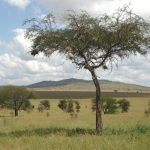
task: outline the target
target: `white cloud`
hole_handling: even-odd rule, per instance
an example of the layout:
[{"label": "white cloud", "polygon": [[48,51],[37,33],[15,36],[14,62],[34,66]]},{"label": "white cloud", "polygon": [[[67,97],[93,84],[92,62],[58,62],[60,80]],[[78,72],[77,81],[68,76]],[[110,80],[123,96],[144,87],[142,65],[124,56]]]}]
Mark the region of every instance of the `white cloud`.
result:
[{"label": "white cloud", "polygon": [[20,43],[20,46],[21,44],[24,49],[29,49],[31,46],[31,41],[26,38],[25,37],[25,30],[23,29],[18,29],[20,28],[16,29],[15,28],[14,32],[16,35],[14,38],[15,41],[19,43]]},{"label": "white cloud", "polygon": [[130,58],[126,59],[121,62],[119,62],[118,67],[114,67],[112,71],[107,71],[102,73],[102,78],[118,81],[130,83],[139,84],[143,85],[150,86],[150,75],[149,77],[150,71],[150,55],[149,53],[146,57],[138,55],[136,56],[131,56]]},{"label": "white cloud", "polygon": [[111,0],[85,0],[87,1],[79,0],[35,0],[37,6],[38,5],[40,9],[40,6],[44,6],[46,7],[48,12],[52,12],[57,14],[61,14],[64,13],[65,10],[76,10],[77,12],[80,10],[85,10],[92,14],[97,15],[100,13],[111,13],[119,7],[121,7],[126,4],[131,4],[131,8],[133,8],[133,9],[136,13],[140,15],[149,17],[150,13],[149,9],[150,3],[150,1],[148,0]]},{"label": "white cloud", "polygon": [[15,6],[21,9],[25,9],[30,3],[32,1],[28,0],[3,0],[6,1],[9,5],[14,6]]},{"label": "white cloud", "polygon": [[64,56],[60,56],[59,54],[55,54],[51,56],[51,59],[44,57],[42,53],[39,55],[35,57],[32,56],[28,53],[30,49],[31,43],[31,42],[24,38],[24,30],[22,29],[16,29],[15,31],[14,29],[15,35],[11,42],[0,41],[0,48],[2,51],[2,53],[0,53],[0,79],[0,84],[28,84],[41,81],[44,80],[58,80],[60,79],[72,77],[73,73],[77,71],[75,67],[68,61],[66,61]]}]

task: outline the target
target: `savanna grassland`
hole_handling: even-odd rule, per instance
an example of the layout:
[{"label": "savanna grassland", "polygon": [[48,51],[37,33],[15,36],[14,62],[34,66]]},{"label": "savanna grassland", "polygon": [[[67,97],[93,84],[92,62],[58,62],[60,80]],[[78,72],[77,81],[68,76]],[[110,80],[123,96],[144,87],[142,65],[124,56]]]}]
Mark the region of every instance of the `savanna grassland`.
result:
[{"label": "savanna grassland", "polygon": [[122,113],[118,110],[117,114],[107,114],[103,115],[104,129],[104,134],[101,136],[95,135],[95,113],[91,109],[91,99],[85,99],[79,100],[81,105],[81,109],[79,114],[77,118],[71,118],[70,115],[64,112],[57,107],[59,100],[54,99],[50,100],[51,107],[50,110],[46,110],[42,113],[37,110],[36,108],[40,101],[41,100],[32,100],[32,104],[35,104],[35,108],[32,112],[19,111],[19,117],[13,117],[11,111],[12,110],[0,109],[0,150],[149,150],[150,146],[150,116],[146,117],[144,113],[145,109],[147,109],[150,97],[140,97],[136,98],[132,97],[133,98],[125,98],[130,101],[131,106],[128,113]]}]

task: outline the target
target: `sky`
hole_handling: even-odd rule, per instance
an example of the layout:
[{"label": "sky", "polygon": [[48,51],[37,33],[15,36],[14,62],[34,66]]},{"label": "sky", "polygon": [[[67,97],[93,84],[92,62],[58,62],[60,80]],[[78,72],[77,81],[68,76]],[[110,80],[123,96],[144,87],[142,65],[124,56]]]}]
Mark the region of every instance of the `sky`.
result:
[{"label": "sky", "polygon": [[[29,52],[30,51],[31,41],[30,41],[24,37],[25,27],[22,23],[27,19],[44,16],[49,13],[53,13],[57,16],[63,16],[66,10],[73,10],[77,11],[85,10],[89,13],[94,16],[105,13],[111,14],[119,7],[123,7],[124,4],[130,4],[133,11],[146,19],[150,20],[150,0],[97,0],[33,0],[0,0],[0,65],[0,85],[7,85],[11,84],[20,85],[26,85],[42,81],[55,80],[60,80],[70,78],[78,78],[82,79],[91,80],[91,76],[89,72],[85,70],[78,70],[77,67],[68,60],[66,60],[64,56],[60,56],[59,54],[53,54],[50,58],[46,58],[41,54],[35,57],[31,56]],[[115,64],[112,69],[107,71],[97,70],[97,74],[100,79],[105,79],[114,81],[118,81],[142,85],[150,87],[150,53],[146,57],[137,55],[136,57],[132,56],[129,58],[119,62],[117,66]]]}]

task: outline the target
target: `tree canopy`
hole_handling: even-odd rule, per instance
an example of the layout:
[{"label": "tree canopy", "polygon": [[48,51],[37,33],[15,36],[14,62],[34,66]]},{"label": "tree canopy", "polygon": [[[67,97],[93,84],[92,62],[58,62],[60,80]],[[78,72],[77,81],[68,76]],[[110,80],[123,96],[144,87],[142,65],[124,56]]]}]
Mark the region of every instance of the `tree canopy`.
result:
[{"label": "tree canopy", "polygon": [[14,109],[15,115],[16,116],[18,116],[18,111],[22,109],[24,110],[29,109],[32,107],[30,102],[29,100],[30,98],[34,98],[34,96],[33,92],[29,91],[26,88],[22,87],[10,86],[6,86],[0,89],[0,104],[2,107],[11,108],[9,109]]},{"label": "tree canopy", "polygon": [[32,39],[33,43],[31,53],[32,55],[36,55],[40,52],[43,52],[46,56],[50,56],[53,52],[58,51],[61,53],[66,54],[67,57],[80,68],[85,68],[89,69],[90,67],[95,68],[104,67],[102,68],[107,69],[107,65],[110,64],[117,59],[127,57],[131,54],[135,54],[139,53],[145,56],[150,46],[150,39],[149,34],[150,28],[150,24],[141,17],[133,13],[127,6],[115,12],[112,16],[105,14],[98,17],[94,17],[90,16],[87,12],[83,11],[78,14],[73,11],[70,11],[65,19],[66,19],[64,26],[60,28],[55,20],[55,17],[50,13],[41,20],[38,20],[34,18],[25,22],[26,23],[31,23],[29,28],[27,28],[26,37]]}]

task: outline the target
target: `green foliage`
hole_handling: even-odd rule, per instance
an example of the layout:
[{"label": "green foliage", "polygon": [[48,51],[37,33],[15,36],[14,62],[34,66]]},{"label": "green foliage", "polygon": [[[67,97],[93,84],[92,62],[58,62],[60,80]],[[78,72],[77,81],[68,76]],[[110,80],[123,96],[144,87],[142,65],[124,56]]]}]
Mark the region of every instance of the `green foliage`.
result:
[{"label": "green foliage", "polygon": [[40,102],[37,109],[38,109],[39,112],[43,112],[45,110],[49,110],[50,108],[50,102],[47,100],[44,100],[40,101]]},{"label": "green foliage", "polygon": [[37,108],[39,112],[43,112],[45,109],[44,105],[40,104],[39,104]]},{"label": "green foliage", "polygon": [[103,108],[104,114],[112,114],[116,112],[117,108],[117,103],[116,99],[115,99],[111,97],[106,97],[104,98],[103,99]]},{"label": "green foliage", "polygon": [[150,112],[150,100],[148,104],[148,110],[147,108],[144,112],[147,118],[148,116],[149,118]]},{"label": "green foliage", "polygon": [[69,113],[73,113],[74,111],[73,104],[75,103],[71,100],[68,100],[67,109],[66,111]]},{"label": "green foliage", "polygon": [[121,108],[122,112],[128,112],[129,107],[130,105],[129,101],[128,101],[125,99],[121,99],[116,103],[118,103],[120,108]]},{"label": "green foliage", "polygon": [[61,100],[58,105],[59,108],[66,112],[70,114],[70,116],[76,118],[78,113],[80,112],[80,107],[81,109],[80,104],[78,101],[74,101],[69,99],[67,100]]},{"label": "green foliage", "polygon": [[34,104],[33,106],[29,100],[27,100],[22,104],[21,109],[25,111],[33,110],[34,108]]},{"label": "green foliage", "polygon": [[[117,108],[117,103],[116,99],[115,99],[111,97],[104,97],[103,99],[102,97],[103,110],[104,114],[112,114],[116,112]],[[96,99],[92,99],[92,108],[91,106],[92,111],[95,111],[96,109]]]},{"label": "green foliage", "polygon": [[78,101],[75,101],[76,107],[75,107],[78,114],[80,111],[80,107],[81,109],[80,104]]},{"label": "green foliage", "polygon": [[92,107],[91,108],[93,112],[96,110],[96,99],[94,97],[91,101],[92,103]]},{"label": "green foliage", "polygon": [[39,102],[41,103],[40,104],[44,106],[46,108],[44,109],[48,109],[46,110],[50,109],[50,102],[47,100],[43,100]]},{"label": "green foliage", "polygon": [[4,107],[11,109],[14,109],[15,113],[15,116],[18,116],[18,111],[22,109],[25,110],[32,108],[31,104],[30,103],[29,99],[33,98],[33,92],[29,91],[24,87],[8,86],[1,88],[0,91],[0,104],[3,108]]},{"label": "green foliage", "polygon": [[64,111],[68,110],[67,109],[67,100],[61,100],[58,105],[58,107]]}]

